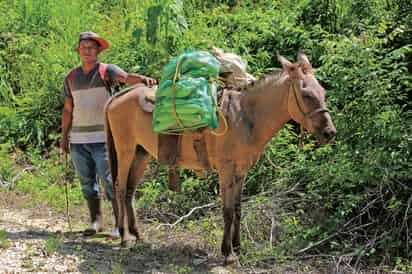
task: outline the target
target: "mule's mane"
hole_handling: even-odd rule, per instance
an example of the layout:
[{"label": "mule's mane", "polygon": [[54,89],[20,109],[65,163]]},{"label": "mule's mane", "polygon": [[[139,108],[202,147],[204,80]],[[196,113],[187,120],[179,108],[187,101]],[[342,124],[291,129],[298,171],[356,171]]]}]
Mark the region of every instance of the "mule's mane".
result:
[{"label": "mule's mane", "polygon": [[277,83],[282,77],[282,72],[284,72],[280,69],[276,69],[276,70],[264,75],[262,78],[257,81],[251,83],[247,85],[243,90],[247,93],[256,93],[260,92],[263,88],[267,86],[268,83]]}]

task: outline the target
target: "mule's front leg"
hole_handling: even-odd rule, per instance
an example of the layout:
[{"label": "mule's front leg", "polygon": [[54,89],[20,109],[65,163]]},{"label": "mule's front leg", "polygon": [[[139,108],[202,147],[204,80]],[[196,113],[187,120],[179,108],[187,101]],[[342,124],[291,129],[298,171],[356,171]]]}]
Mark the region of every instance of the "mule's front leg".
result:
[{"label": "mule's front leg", "polygon": [[236,244],[235,248],[239,249],[240,245],[240,235],[239,231],[240,223],[240,214],[235,214],[235,210],[238,200],[240,203],[240,195],[242,187],[243,180],[243,176],[237,176],[235,173],[234,167],[226,167],[220,174],[221,194],[223,205],[224,228],[224,232],[221,249],[222,253],[225,258],[225,264],[233,263],[238,258],[233,254],[233,250],[232,241]]},{"label": "mule's front leg", "polygon": [[241,245],[240,236],[240,232],[241,210],[241,200],[243,185],[245,177],[243,176],[235,176],[235,179],[236,183],[234,189],[233,187],[234,203],[234,211],[233,226],[232,245],[233,249],[236,254],[236,255],[240,255],[240,249]]},{"label": "mule's front leg", "polygon": [[231,255],[232,253],[232,228],[233,218],[234,208],[232,207],[225,206],[223,207],[224,227],[224,233],[221,247],[221,251],[226,261],[227,257]]}]

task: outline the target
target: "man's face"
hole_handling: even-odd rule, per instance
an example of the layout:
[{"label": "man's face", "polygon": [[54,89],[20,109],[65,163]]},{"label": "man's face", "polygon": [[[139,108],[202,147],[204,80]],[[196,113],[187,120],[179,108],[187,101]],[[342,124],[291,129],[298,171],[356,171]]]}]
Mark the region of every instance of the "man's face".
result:
[{"label": "man's face", "polygon": [[80,58],[83,63],[95,63],[97,60],[97,56],[99,52],[97,42],[93,40],[81,40],[79,44],[78,51]]}]

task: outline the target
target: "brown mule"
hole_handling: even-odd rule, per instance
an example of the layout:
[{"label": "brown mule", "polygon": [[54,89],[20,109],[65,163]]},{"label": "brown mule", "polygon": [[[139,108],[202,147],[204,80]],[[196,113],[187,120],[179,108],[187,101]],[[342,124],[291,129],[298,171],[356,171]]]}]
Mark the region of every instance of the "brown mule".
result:
[{"label": "brown mule", "polygon": [[[316,136],[321,145],[327,143],[334,139],[336,131],[329,113],[325,106],[325,91],[312,74],[312,67],[305,54],[298,53],[298,63],[292,63],[278,54],[278,58],[283,68],[282,72],[270,75],[259,81],[240,94],[237,102],[232,97],[227,98],[226,108],[222,110],[228,121],[228,131],[222,136],[214,134],[209,130],[204,131],[209,161],[212,167],[219,174],[220,194],[223,202],[224,232],[221,250],[227,263],[236,257],[232,252],[239,253],[240,247],[241,194],[244,181],[248,171],[256,162],[273,136],[291,119],[295,120]],[[126,244],[132,240],[131,234],[139,239],[135,213],[134,214],[132,203],[136,187],[141,181],[149,156],[157,157],[157,134],[152,131],[152,114],[143,111],[138,103],[140,88],[110,99],[105,108],[107,141],[116,201],[117,219],[122,239],[122,244]],[[189,169],[201,170],[202,166],[193,147],[193,135],[187,134],[182,138],[181,156],[177,166]],[[217,132],[224,131],[224,123],[220,120]]]}]

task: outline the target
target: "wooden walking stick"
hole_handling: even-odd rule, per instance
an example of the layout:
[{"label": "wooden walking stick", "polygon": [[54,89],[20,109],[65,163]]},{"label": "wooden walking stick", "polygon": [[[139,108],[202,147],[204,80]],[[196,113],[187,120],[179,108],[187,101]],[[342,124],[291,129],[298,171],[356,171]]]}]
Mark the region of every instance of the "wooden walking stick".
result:
[{"label": "wooden walking stick", "polygon": [[68,171],[68,161],[67,154],[65,154],[64,157],[64,166],[63,164],[64,172],[64,181],[65,189],[66,207],[66,217],[69,227],[70,232],[72,232],[71,217],[70,219],[69,208],[69,197],[68,192],[69,194],[68,185],[68,180],[69,176]]}]

